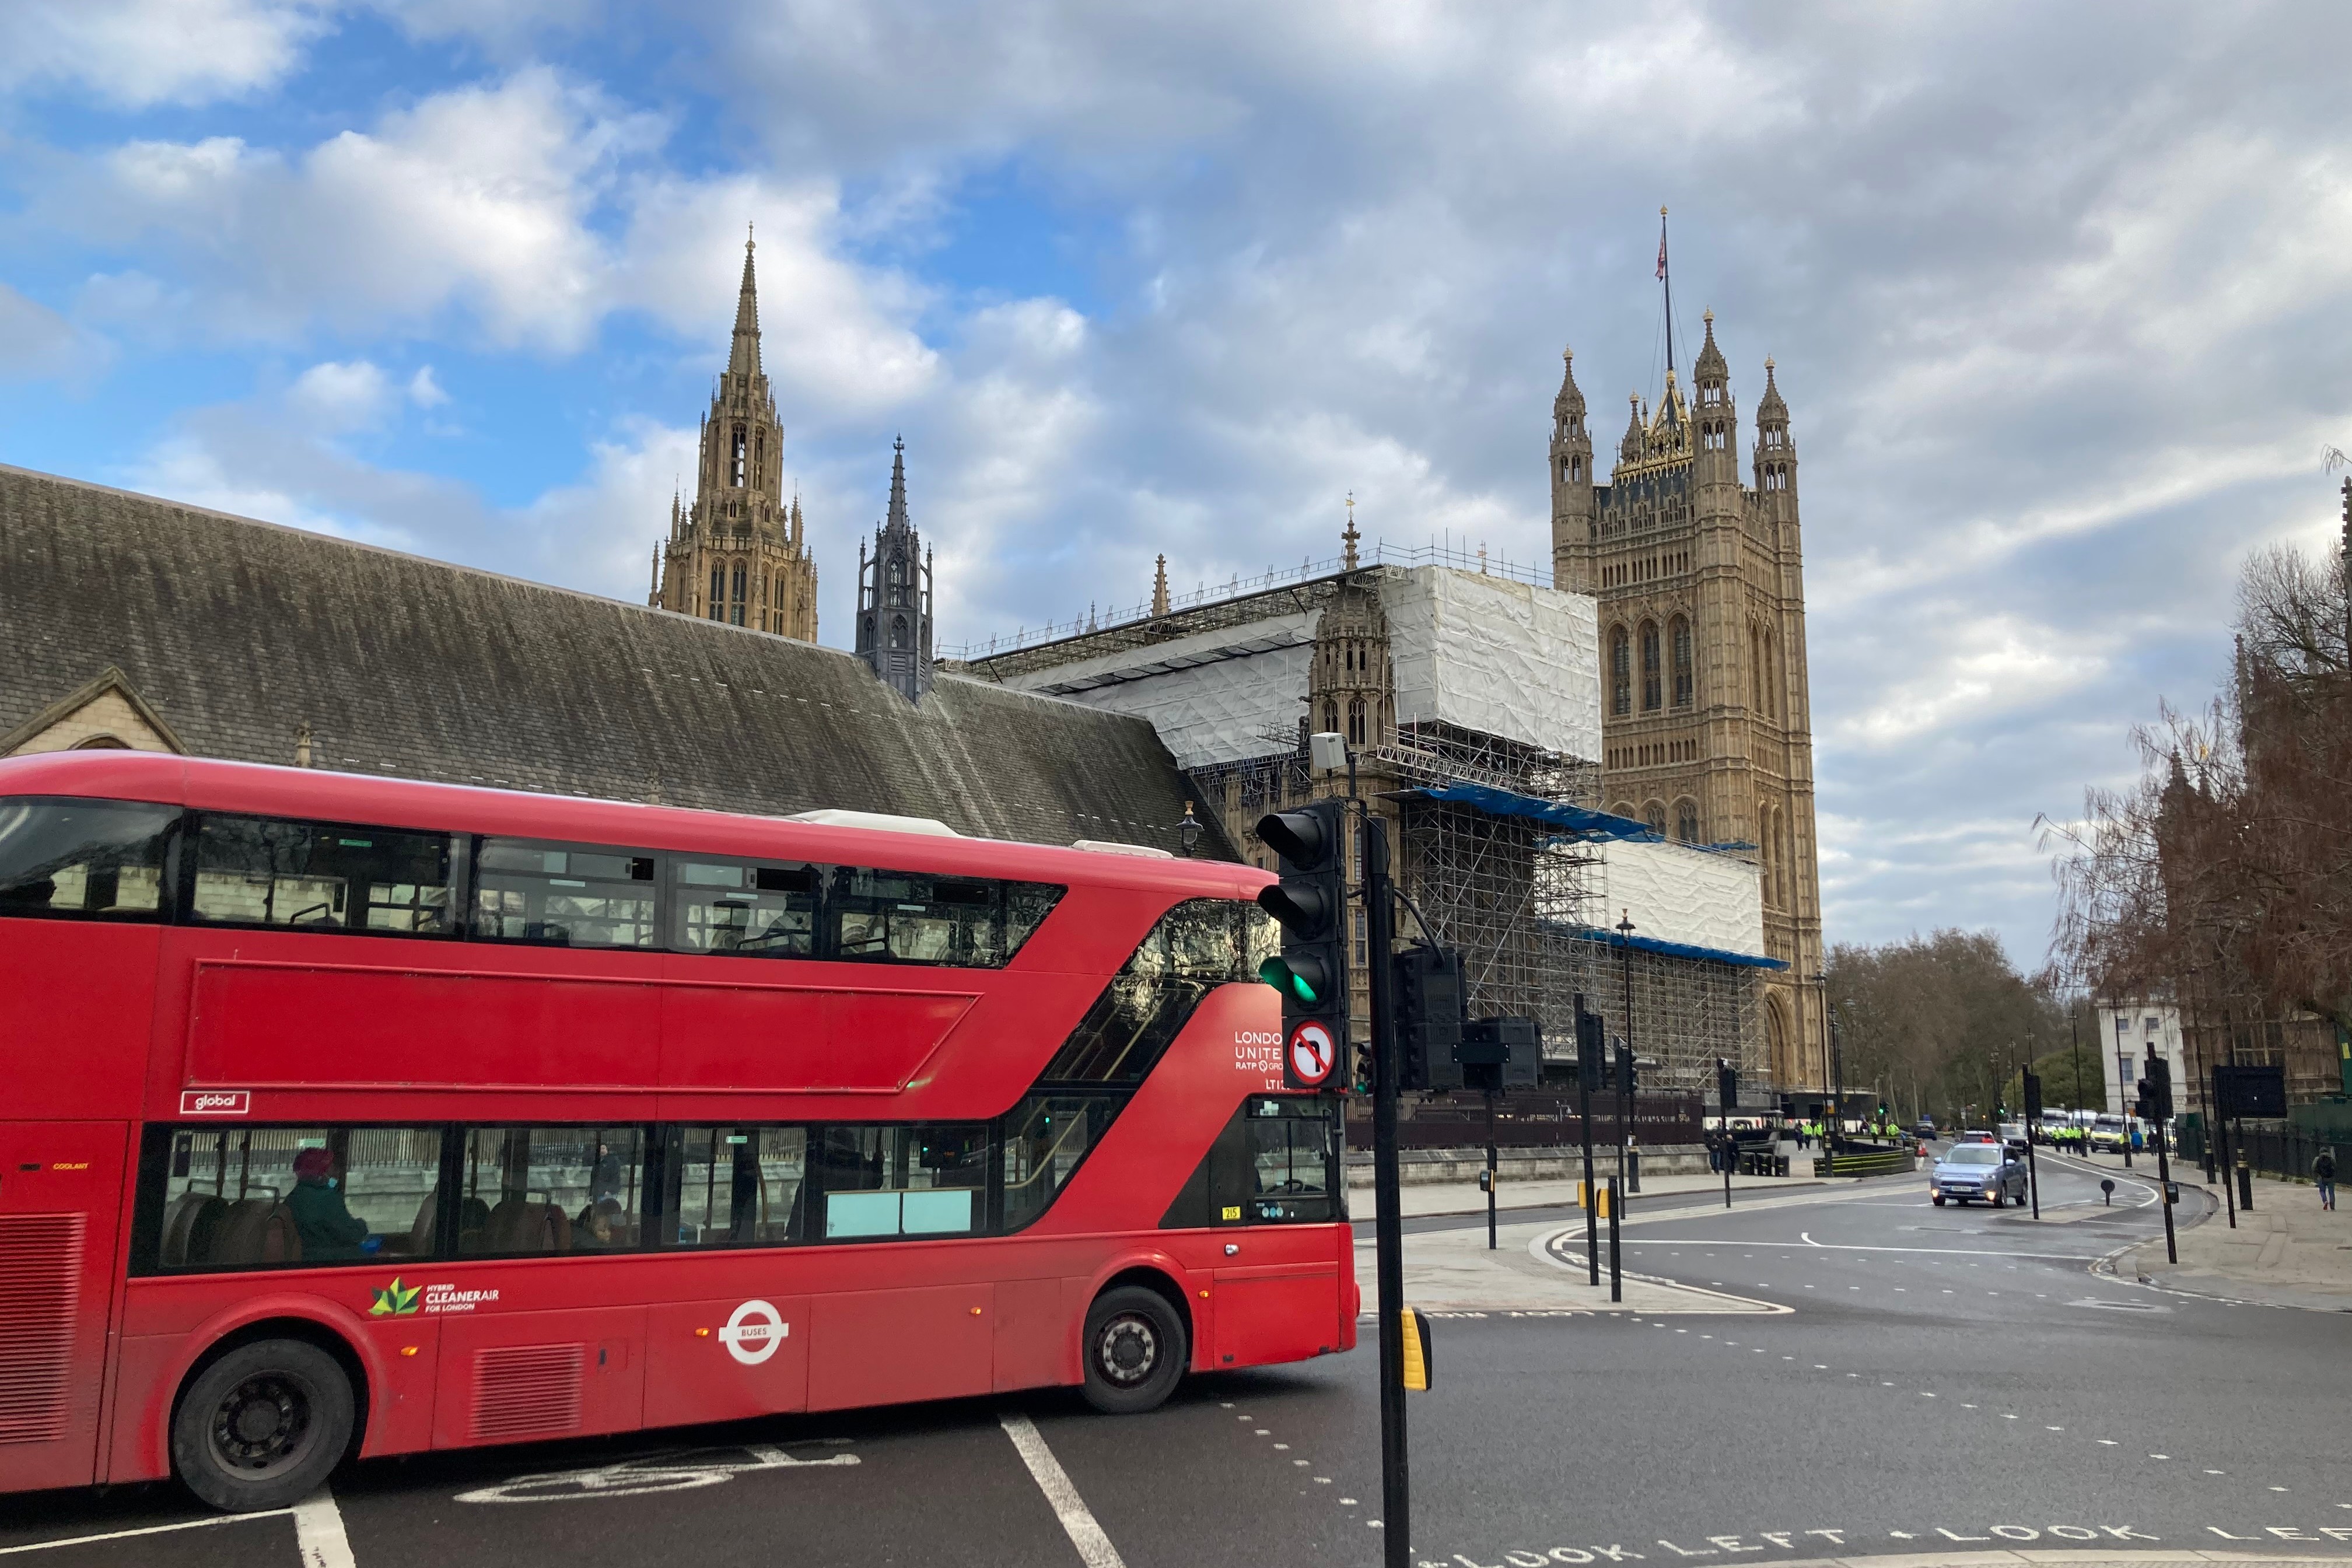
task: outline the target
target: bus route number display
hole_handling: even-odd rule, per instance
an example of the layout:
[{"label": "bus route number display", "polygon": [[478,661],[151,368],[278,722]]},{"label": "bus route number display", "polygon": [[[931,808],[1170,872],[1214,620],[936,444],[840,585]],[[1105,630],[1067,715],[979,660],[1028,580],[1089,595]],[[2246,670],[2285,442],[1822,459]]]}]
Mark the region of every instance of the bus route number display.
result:
[{"label": "bus route number display", "polygon": [[1318,1085],[1329,1077],[1337,1059],[1337,1047],[1329,1029],[1321,1022],[1312,1019],[1300,1022],[1292,1031],[1287,1045],[1288,1064],[1295,1079],[1307,1085]]}]

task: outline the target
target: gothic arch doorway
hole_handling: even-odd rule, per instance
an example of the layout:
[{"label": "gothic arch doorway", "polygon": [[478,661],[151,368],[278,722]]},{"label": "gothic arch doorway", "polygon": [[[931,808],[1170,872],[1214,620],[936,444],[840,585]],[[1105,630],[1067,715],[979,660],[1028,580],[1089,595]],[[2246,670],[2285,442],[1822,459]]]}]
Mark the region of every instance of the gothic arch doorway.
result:
[{"label": "gothic arch doorway", "polygon": [[1776,993],[1768,993],[1763,999],[1768,1051],[1768,1071],[1775,1086],[1787,1086],[1794,1081],[1788,1069],[1792,1032],[1786,1016],[1783,998]]}]

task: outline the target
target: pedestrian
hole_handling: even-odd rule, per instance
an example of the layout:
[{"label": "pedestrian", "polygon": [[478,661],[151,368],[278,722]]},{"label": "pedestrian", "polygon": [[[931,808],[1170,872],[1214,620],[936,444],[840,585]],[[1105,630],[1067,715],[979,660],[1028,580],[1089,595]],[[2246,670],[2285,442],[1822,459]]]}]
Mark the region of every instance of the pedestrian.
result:
[{"label": "pedestrian", "polygon": [[2333,1211],[2336,1206],[2336,1167],[2332,1149],[2323,1147],[2315,1159],[2312,1169],[2315,1181],[2324,1211]]}]

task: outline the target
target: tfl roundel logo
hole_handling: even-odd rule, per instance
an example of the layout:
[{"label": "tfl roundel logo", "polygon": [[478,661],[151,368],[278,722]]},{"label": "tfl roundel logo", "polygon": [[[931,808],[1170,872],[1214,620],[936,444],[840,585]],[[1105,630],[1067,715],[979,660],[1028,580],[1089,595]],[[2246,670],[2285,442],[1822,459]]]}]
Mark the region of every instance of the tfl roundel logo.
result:
[{"label": "tfl roundel logo", "polygon": [[250,1113],[250,1090],[184,1090],[180,1099],[180,1115],[184,1116],[244,1116]]},{"label": "tfl roundel logo", "polygon": [[1337,1047],[1330,1030],[1321,1022],[1310,1019],[1301,1022],[1291,1031],[1286,1048],[1287,1061],[1291,1073],[1297,1081],[1309,1086],[1319,1085],[1330,1075],[1337,1059]]}]

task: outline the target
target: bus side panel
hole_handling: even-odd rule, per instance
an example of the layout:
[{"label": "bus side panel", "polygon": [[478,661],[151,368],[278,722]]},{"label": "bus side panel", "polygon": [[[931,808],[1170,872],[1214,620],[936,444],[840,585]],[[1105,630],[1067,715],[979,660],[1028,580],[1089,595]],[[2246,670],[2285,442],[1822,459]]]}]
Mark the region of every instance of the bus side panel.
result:
[{"label": "bus side panel", "polygon": [[995,1286],[996,1318],[993,1334],[993,1390],[1000,1392],[1066,1383],[1067,1347],[1074,1338],[1064,1299],[1064,1281],[1058,1278],[1005,1279]]},{"label": "bus side panel", "polygon": [[84,1485],[93,1481],[128,1128],[121,1122],[0,1122],[0,1491]]},{"label": "bus side panel", "polygon": [[157,927],[68,921],[7,919],[0,921],[0,1061],[8,1064],[5,1109],[9,1117],[26,1120],[128,1119],[136,1114],[151,1036],[161,933]]},{"label": "bus side panel", "polygon": [[[355,1087],[643,1086],[649,1076],[646,1045],[659,1036],[659,988],[640,981],[425,973],[373,967],[199,961],[195,968],[186,1048],[187,1083],[236,1089]],[[333,1049],[321,1049],[320,1019],[334,1019]],[[462,1044],[462,1048],[419,1049],[420,1039]]]}]

